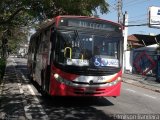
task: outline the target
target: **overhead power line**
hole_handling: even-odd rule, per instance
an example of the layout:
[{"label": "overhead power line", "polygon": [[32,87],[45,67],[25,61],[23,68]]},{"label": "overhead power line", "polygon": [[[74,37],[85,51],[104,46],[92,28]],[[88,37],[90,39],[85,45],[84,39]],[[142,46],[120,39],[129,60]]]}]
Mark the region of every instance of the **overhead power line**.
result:
[{"label": "overhead power line", "polygon": [[135,16],[130,17],[130,19],[141,18],[143,18],[147,16],[149,14],[144,13],[146,14],[142,14]]},{"label": "overhead power line", "polygon": [[149,2],[149,0],[144,0],[142,1],[137,1],[139,2],[135,1],[134,3],[128,4],[125,6],[124,7],[134,6],[135,5],[147,2]]},{"label": "overhead power line", "polygon": [[129,27],[142,26],[147,26],[149,24],[147,23],[142,23],[144,24],[140,24],[128,25],[125,27]]},{"label": "overhead power line", "polygon": [[139,26],[143,26],[156,25],[160,25],[160,24],[155,24],[143,23],[144,24],[140,24],[128,25],[124,27],[134,27]]},{"label": "overhead power line", "polygon": [[140,0],[130,0],[132,1],[127,0],[127,2],[125,2],[125,5],[127,5],[135,3]]},{"label": "overhead power line", "polygon": [[[117,4],[114,2],[110,3],[108,3],[110,8],[109,7],[110,10],[109,11],[110,13],[117,12]],[[116,1],[117,1],[118,0],[116,0]]]},{"label": "overhead power line", "polygon": [[136,23],[143,22],[144,24],[145,21],[149,21],[145,18],[141,19],[137,19],[129,21],[129,23]]},{"label": "overhead power line", "polygon": [[127,2],[125,2],[125,5],[127,5],[137,2],[139,0],[130,0],[132,1],[127,0]]},{"label": "overhead power line", "polygon": [[113,11],[116,11],[117,10],[116,7],[110,4],[109,3],[110,9],[111,7]]}]

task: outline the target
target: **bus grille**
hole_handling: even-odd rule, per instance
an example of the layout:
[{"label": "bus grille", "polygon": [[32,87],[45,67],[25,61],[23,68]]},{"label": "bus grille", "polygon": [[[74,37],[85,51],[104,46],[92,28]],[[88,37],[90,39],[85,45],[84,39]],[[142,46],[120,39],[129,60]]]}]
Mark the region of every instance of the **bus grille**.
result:
[{"label": "bus grille", "polygon": [[105,89],[87,89],[79,88],[75,88],[74,91],[75,94],[82,95],[95,95],[104,94],[105,93]]}]

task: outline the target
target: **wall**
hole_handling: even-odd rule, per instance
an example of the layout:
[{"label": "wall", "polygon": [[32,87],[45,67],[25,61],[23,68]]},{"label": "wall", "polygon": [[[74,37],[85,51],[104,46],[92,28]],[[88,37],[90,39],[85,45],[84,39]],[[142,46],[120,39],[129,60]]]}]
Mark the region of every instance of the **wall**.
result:
[{"label": "wall", "polygon": [[131,51],[126,51],[124,55],[125,55],[125,72],[130,72],[139,74],[148,75],[155,75],[156,71],[157,58],[156,49],[159,46],[155,44],[156,45],[151,45],[149,46],[136,49],[135,49]]}]

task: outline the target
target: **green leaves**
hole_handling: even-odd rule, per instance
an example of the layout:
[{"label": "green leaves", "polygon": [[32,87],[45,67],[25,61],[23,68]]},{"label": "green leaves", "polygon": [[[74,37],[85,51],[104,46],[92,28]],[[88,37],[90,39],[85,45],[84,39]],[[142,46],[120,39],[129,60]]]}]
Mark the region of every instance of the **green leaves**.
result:
[{"label": "green leaves", "polygon": [[17,22],[15,21],[20,21],[20,24],[24,24],[25,25],[33,20],[42,21],[46,19],[52,18],[58,15],[78,15],[89,16],[93,15],[94,12],[95,14],[98,8],[102,14],[107,13],[108,11],[108,6],[109,6],[105,0],[4,0],[0,2],[0,13],[2,13],[0,16],[0,25],[12,23],[12,20],[14,25]]},{"label": "green leaves", "polygon": [[[108,11],[108,6],[109,6],[106,1],[107,0],[0,0],[0,40],[3,37],[6,37],[9,39],[9,47],[11,47],[11,49],[16,48],[12,46],[16,46],[18,45],[13,45],[11,41],[17,41],[26,39],[26,31],[22,30],[21,28],[26,26],[28,27],[32,27],[36,24],[43,21],[47,19],[53,18],[58,15],[72,15],[89,16],[93,16],[93,15],[97,16],[97,9],[99,9],[102,14],[106,14]],[[6,34],[4,31],[5,31],[7,30],[11,31],[12,35]],[[20,32],[25,34],[16,34]],[[25,37],[23,39],[22,35],[23,36]],[[5,36],[4,36],[4,32],[5,34]],[[14,43],[18,44],[15,42],[14,42]],[[29,29],[24,29],[27,30]]]},{"label": "green leaves", "polygon": [[0,58],[0,82],[1,84],[1,80],[3,76],[5,71],[6,61],[4,58]]}]

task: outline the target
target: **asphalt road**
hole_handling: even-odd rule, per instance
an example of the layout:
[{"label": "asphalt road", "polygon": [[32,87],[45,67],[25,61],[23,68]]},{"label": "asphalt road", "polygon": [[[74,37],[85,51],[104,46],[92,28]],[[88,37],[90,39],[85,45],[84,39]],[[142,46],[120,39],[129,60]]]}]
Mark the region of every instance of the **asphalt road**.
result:
[{"label": "asphalt road", "polygon": [[24,113],[27,119],[48,120],[48,119],[53,120],[103,120],[122,119],[126,119],[126,114],[129,120],[130,118],[137,119],[138,115],[142,115],[140,116],[142,117],[138,119],[147,118],[147,119],[150,117],[154,119],[160,119],[160,93],[154,92],[147,89],[142,88],[134,86],[130,84],[123,83],[122,86],[121,92],[121,96],[116,98],[110,97],[100,97],[96,98],[88,97],[47,97],[42,96],[38,91],[36,87],[37,86],[35,83],[31,83],[28,78],[27,76],[26,59],[11,58],[10,60],[15,68],[17,75],[17,76],[20,81],[21,82],[17,83],[19,87],[20,94],[22,94],[22,99],[23,103]]}]

